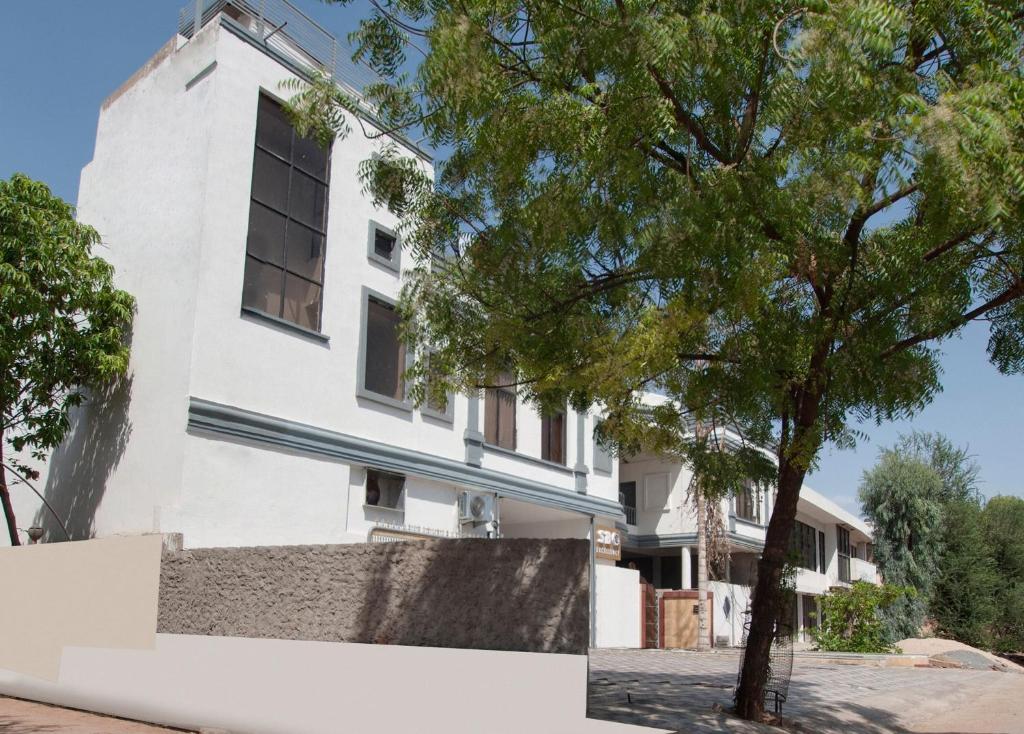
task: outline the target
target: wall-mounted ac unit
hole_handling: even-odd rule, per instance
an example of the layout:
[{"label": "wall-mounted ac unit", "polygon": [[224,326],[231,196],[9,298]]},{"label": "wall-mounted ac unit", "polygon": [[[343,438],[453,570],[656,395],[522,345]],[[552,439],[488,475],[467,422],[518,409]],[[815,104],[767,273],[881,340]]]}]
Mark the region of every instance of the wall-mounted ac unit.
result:
[{"label": "wall-mounted ac unit", "polygon": [[474,522],[482,523],[494,520],[495,514],[495,496],[491,494],[468,491],[463,491],[459,496],[459,516],[461,522]]}]

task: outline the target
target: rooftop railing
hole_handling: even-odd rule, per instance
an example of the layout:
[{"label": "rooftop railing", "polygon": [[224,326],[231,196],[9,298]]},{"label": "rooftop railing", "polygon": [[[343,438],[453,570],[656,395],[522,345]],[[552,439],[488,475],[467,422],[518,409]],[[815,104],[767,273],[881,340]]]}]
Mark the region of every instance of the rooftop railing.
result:
[{"label": "rooftop railing", "polygon": [[195,32],[197,8],[202,7],[200,29],[223,12],[247,29],[258,41],[302,65],[325,73],[359,94],[369,84],[378,80],[373,71],[365,65],[356,65],[351,59],[352,47],[346,42],[340,40],[287,0],[191,0],[179,12],[178,33],[190,39]]}]

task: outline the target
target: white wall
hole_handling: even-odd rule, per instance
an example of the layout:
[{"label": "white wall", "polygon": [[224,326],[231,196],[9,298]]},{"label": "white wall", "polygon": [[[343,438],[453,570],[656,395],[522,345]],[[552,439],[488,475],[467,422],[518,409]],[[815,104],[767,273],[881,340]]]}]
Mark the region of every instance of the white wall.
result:
[{"label": "white wall", "polygon": [[[718,581],[709,581],[709,590],[713,592],[714,635],[715,639],[722,636],[728,637],[730,646],[740,645],[743,638],[744,613],[749,605],[752,591],[749,587]],[[725,600],[729,599],[729,614],[725,613]]]},{"label": "white wall", "polygon": [[641,604],[641,590],[638,571],[614,566],[600,561],[595,567],[595,646],[613,648],[638,648],[642,647],[640,610]]},{"label": "white wall", "polygon": [[[365,512],[352,510],[362,481],[343,464],[188,436],[185,431],[190,396],[460,461],[465,459],[468,398],[455,396],[452,424],[356,397],[364,286],[393,298],[400,294],[399,276],[367,259],[369,220],[393,227],[396,219],[363,195],[356,168],[382,146],[364,137],[358,125],[347,139],[335,142],[332,153],[322,327],[327,343],[240,315],[253,164],[257,101],[261,90],[281,98],[291,94],[281,84],[293,76],[284,66],[212,22],[191,42],[169,46],[106,105],[100,115],[94,160],[83,170],[79,209],[81,220],[97,227],[105,243],[100,253],[116,266],[116,282],[139,299],[132,351],[130,387],[77,413],[69,441],[55,452],[39,483],[62,517],[73,516],[72,531],[76,538],[145,531],[184,532],[188,544],[244,544],[335,541],[369,529]],[[404,523],[448,530],[455,523],[455,487],[409,478]],[[574,492],[573,473],[487,451],[482,466]],[[540,458],[540,419],[532,407],[520,406],[520,454]],[[575,414],[567,416],[568,468],[581,458],[591,467],[593,418],[586,417],[583,456],[578,457]],[[25,487],[12,489],[20,527],[42,520],[39,502]],[[588,494],[613,499],[618,496],[615,470],[609,474],[588,474]],[[403,267],[412,265],[409,251],[403,253]]]}]

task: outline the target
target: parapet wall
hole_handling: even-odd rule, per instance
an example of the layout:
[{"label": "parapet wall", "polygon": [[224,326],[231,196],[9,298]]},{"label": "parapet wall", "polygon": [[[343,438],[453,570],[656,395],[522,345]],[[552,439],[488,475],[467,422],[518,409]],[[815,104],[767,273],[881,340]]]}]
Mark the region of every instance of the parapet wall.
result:
[{"label": "parapet wall", "polygon": [[586,654],[589,634],[589,549],[587,541],[567,539],[442,539],[399,543],[199,549],[165,553],[162,558],[157,629],[159,633],[536,652]]}]

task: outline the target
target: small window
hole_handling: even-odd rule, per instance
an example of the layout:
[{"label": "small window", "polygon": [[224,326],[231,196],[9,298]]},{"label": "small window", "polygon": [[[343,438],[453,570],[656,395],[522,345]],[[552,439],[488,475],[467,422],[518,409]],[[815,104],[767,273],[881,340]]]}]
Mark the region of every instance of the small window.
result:
[{"label": "small window", "polygon": [[372,469],[367,469],[366,474],[366,488],[365,505],[391,509],[402,509],[403,505],[405,480],[404,476]]},{"label": "small window", "polygon": [[760,493],[753,482],[747,481],[742,489],[735,495],[735,514],[737,518],[743,519],[751,522],[760,523]]},{"label": "small window", "polygon": [[310,139],[300,137],[286,117],[281,105],[265,95],[260,95],[258,110],[242,302],[243,308],[290,322],[314,332],[320,329],[327,212],[329,152]]},{"label": "small window", "polygon": [[433,354],[427,363],[426,387],[426,394],[422,409],[426,413],[436,418],[441,418],[450,422],[453,418],[451,409],[452,405],[451,396],[446,393],[442,395],[435,395],[434,387],[438,378],[435,375],[432,364]]},{"label": "small window", "polygon": [[850,535],[847,529],[837,526],[837,535],[838,577],[840,581],[849,583],[851,578],[850,547]]},{"label": "small window", "polygon": [[497,386],[485,390],[485,442],[496,446],[514,451],[516,447],[516,412],[517,396],[514,384],[514,378],[508,374],[503,374],[496,379]]},{"label": "small window", "polygon": [[400,265],[401,248],[397,234],[394,230],[379,223],[371,220],[369,230],[368,249],[367,253],[370,260],[384,266],[398,273]]},{"label": "small window", "polygon": [[566,439],[566,417],[565,410],[542,416],[541,432],[542,436],[541,459],[561,464],[566,464],[566,453],[565,449]]},{"label": "small window", "polygon": [[825,553],[825,534],[823,531],[819,531],[818,539],[819,541],[818,566],[818,572],[824,574],[827,570],[827,561]]},{"label": "small window", "polygon": [[790,541],[790,552],[795,556],[796,564],[800,567],[812,571],[817,570],[816,545],[816,539],[817,533],[816,529],[800,521],[795,521]]},{"label": "small window", "polygon": [[599,440],[597,426],[595,426],[594,436],[593,463],[595,470],[607,473],[611,473],[613,468],[613,459],[611,451]]},{"label": "small window", "polygon": [[399,335],[400,321],[399,315],[394,306],[371,296],[367,300],[367,317],[365,335],[364,387],[367,391],[398,401],[404,401],[405,395],[404,374],[406,367],[406,348]]}]

